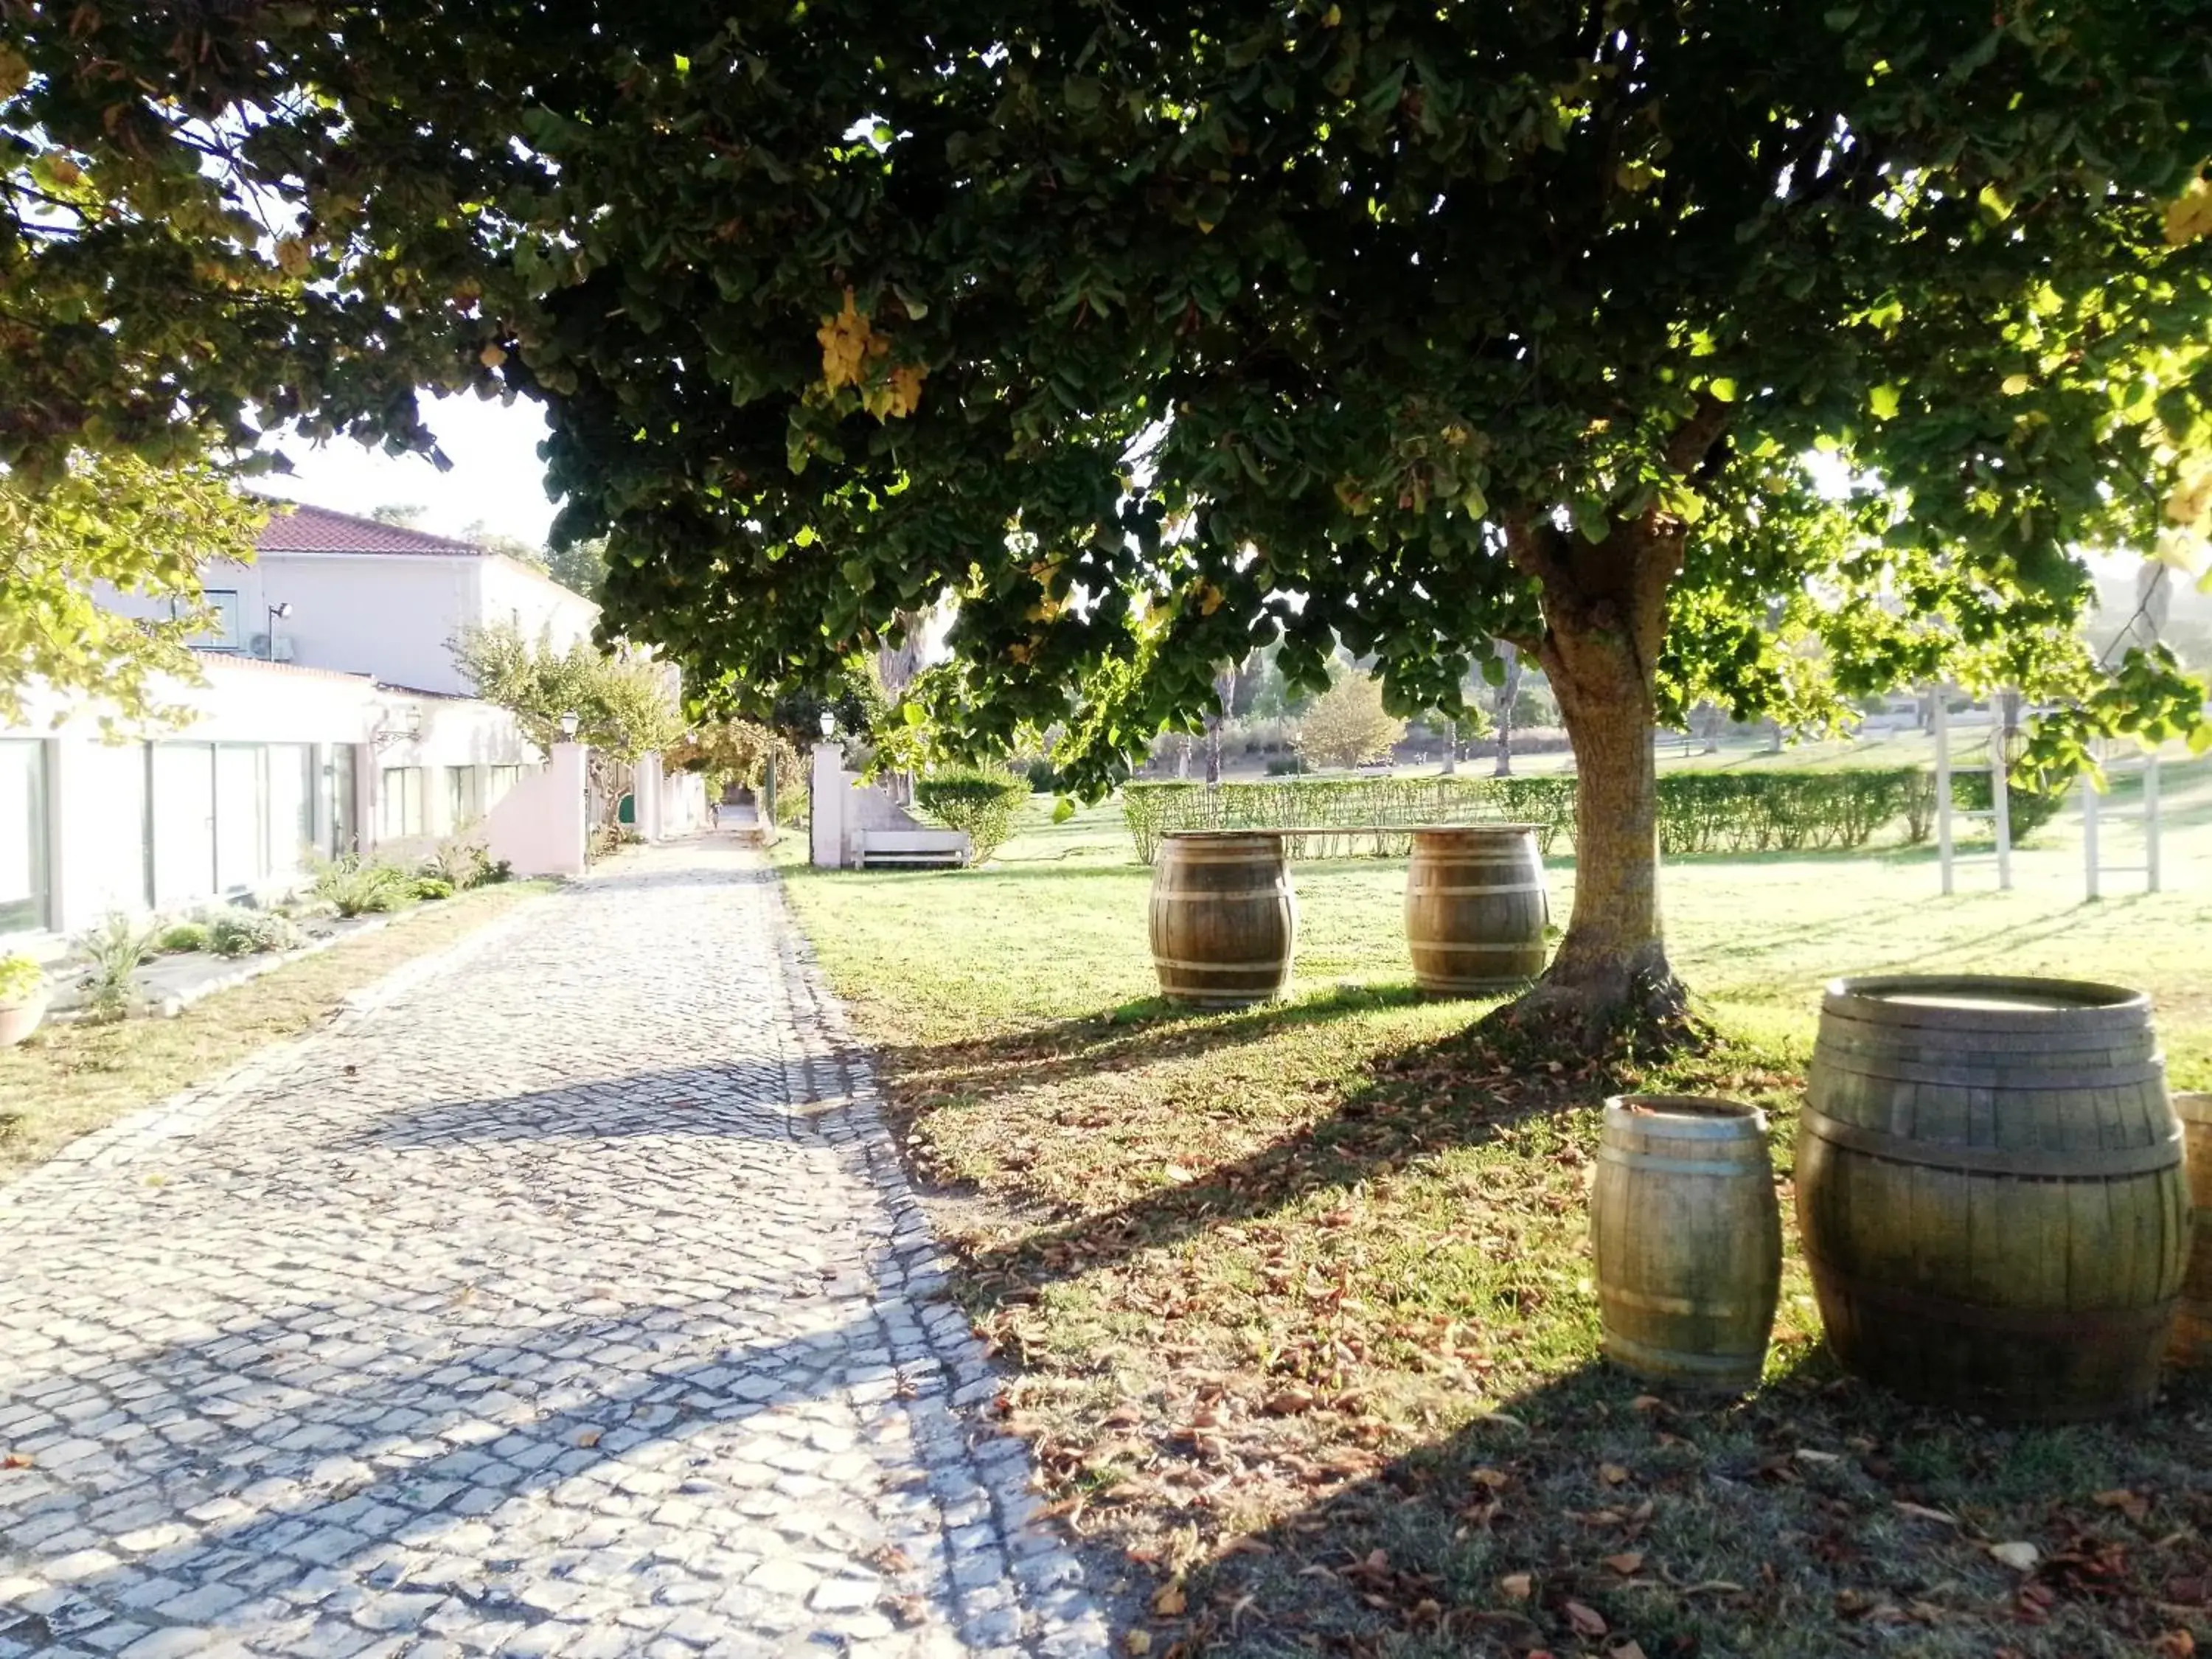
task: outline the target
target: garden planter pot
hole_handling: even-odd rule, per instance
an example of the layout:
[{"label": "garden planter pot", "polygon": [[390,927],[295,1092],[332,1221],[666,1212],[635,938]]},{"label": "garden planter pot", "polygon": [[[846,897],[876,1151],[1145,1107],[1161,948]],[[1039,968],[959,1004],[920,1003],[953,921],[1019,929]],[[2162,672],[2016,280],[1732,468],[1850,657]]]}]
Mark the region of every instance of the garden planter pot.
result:
[{"label": "garden planter pot", "polygon": [[48,1006],[49,999],[46,994],[40,993],[27,999],[0,1003],[0,1048],[20,1044],[40,1026]]},{"label": "garden planter pot", "polygon": [[1729,1393],[1747,1392],[1759,1381],[1778,1298],[1781,1263],[1780,1224],[1763,1113],[1729,1101],[1664,1096],[1626,1096],[1607,1101],[1589,1206],[1604,1356],[1616,1366],[1651,1380]]},{"label": "garden planter pot", "polygon": [[2121,988],[2062,981],[1974,976],[1886,976],[1832,982],[1826,993],[1796,1160],[1796,1197],[1802,1243],[1832,1351],[1845,1370],[1916,1401],[2011,1420],[2074,1421],[2149,1406],[2175,1318],[2192,1235],[2181,1137],[2144,994]]}]

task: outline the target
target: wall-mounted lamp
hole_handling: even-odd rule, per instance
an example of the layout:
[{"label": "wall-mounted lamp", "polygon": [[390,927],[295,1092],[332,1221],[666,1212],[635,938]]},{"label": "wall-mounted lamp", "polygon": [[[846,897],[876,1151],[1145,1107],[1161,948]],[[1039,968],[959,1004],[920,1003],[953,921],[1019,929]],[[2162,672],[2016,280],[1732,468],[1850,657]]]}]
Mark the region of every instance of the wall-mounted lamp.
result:
[{"label": "wall-mounted lamp", "polygon": [[825,708],[819,717],[819,725],[822,737],[826,740],[835,736],[836,727],[836,714]]},{"label": "wall-mounted lamp", "polygon": [[574,741],[579,727],[580,719],[577,714],[572,711],[562,714],[559,718],[559,729],[564,741]]},{"label": "wall-mounted lamp", "polygon": [[290,602],[283,601],[266,605],[267,625],[266,635],[268,660],[275,660],[276,653],[276,623],[292,617],[294,607]]}]

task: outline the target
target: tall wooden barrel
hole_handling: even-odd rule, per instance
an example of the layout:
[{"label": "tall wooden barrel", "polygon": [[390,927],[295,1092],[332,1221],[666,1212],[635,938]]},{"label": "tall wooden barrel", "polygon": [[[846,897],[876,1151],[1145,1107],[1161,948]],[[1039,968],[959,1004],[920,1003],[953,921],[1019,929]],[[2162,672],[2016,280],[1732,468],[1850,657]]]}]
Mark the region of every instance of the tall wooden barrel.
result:
[{"label": "tall wooden barrel", "polygon": [[1832,1350],[1845,1369],[1913,1400],[2013,1420],[2078,1420],[2145,1407],[2152,1401],[2180,1291],[2191,1225],[2180,1139],[2144,994],[2119,988],[2063,981],[1966,976],[1893,976],[1836,981],[1826,989],[1796,1156],[1796,1179],[1801,1236]]},{"label": "tall wooden barrel", "polygon": [[1236,1007],[1279,996],[1288,986],[1297,928],[1297,907],[1280,837],[1269,834],[1197,831],[1164,835],[1156,861],[1150,904],[1150,940],[1163,994],[1174,1000],[1205,1007]]},{"label": "tall wooden barrel", "polygon": [[1549,908],[1534,826],[1520,823],[1415,830],[1405,898],[1406,928],[1417,985],[1425,991],[1445,994],[1484,994],[1529,981],[1543,972]]},{"label": "tall wooden barrel", "polygon": [[2183,1132],[2185,1162],[2193,1206],[2199,1218],[2185,1278],[2180,1306],[2169,1351],[2169,1358],[2176,1364],[2192,1367],[2212,1364],[2212,1093],[2175,1095],[2172,1103]]},{"label": "tall wooden barrel", "polygon": [[1741,1393],[1758,1384],[1778,1297],[1781,1268],[1780,1224],[1763,1113],[1737,1103],[1683,1097],[1627,1096],[1607,1101],[1589,1208],[1604,1353],[1615,1365],[1653,1380]]}]

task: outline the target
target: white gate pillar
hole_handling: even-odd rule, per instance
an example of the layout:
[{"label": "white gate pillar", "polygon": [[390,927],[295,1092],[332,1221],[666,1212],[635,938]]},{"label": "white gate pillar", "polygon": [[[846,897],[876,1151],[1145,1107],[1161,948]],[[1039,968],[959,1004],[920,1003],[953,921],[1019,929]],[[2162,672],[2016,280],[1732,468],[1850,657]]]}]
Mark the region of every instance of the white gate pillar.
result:
[{"label": "white gate pillar", "polygon": [[818,867],[842,867],[845,840],[843,818],[848,793],[844,783],[842,745],[826,742],[813,744],[811,783],[811,863]]}]

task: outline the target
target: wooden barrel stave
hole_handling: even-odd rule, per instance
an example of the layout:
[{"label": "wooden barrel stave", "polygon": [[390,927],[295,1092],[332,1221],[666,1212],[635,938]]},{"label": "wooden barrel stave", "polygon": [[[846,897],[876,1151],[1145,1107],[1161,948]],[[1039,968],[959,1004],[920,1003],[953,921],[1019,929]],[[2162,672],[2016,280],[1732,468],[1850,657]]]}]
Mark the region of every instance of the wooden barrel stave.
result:
[{"label": "wooden barrel stave", "polygon": [[1758,1382],[1779,1295],[1781,1252],[1779,1218],[1762,1115],[1731,1103],[1656,1097],[1625,1097],[1608,1102],[1591,1195],[1590,1217],[1604,1353],[1610,1361],[1641,1377],[1691,1387],[1741,1393]]},{"label": "wooden barrel stave", "polygon": [[[2149,1404],[2176,1297],[2189,1220],[2175,1126],[2144,999],[2110,988],[2051,981],[1880,980],[1830,988],[1802,1122],[1796,1179],[1801,1231],[1832,1349],[1847,1369],[1912,1398],[2008,1418],[2059,1420],[2097,1416]],[[1955,1008],[1887,1001],[1890,994],[1970,995],[1981,985],[2013,1006]]]},{"label": "wooden barrel stave", "polygon": [[1404,902],[1407,933],[1417,986],[1438,994],[1481,994],[1526,982],[1540,974],[1545,965],[1548,899],[1534,826],[1505,824],[1415,830]]},{"label": "wooden barrel stave", "polygon": [[[2212,1224],[2196,1226],[2168,1358],[2172,1364],[2191,1368],[2212,1364]],[[2184,1132],[2185,1160],[2191,1203],[2201,1224],[2212,1211],[2212,1092],[2175,1096],[2173,1104]]]},{"label": "wooden barrel stave", "polygon": [[1199,832],[1164,836],[1155,867],[1147,920],[1156,970],[1164,996],[1200,1007],[1240,1007],[1282,995],[1288,986],[1297,930],[1297,907],[1280,838],[1274,836]]}]

